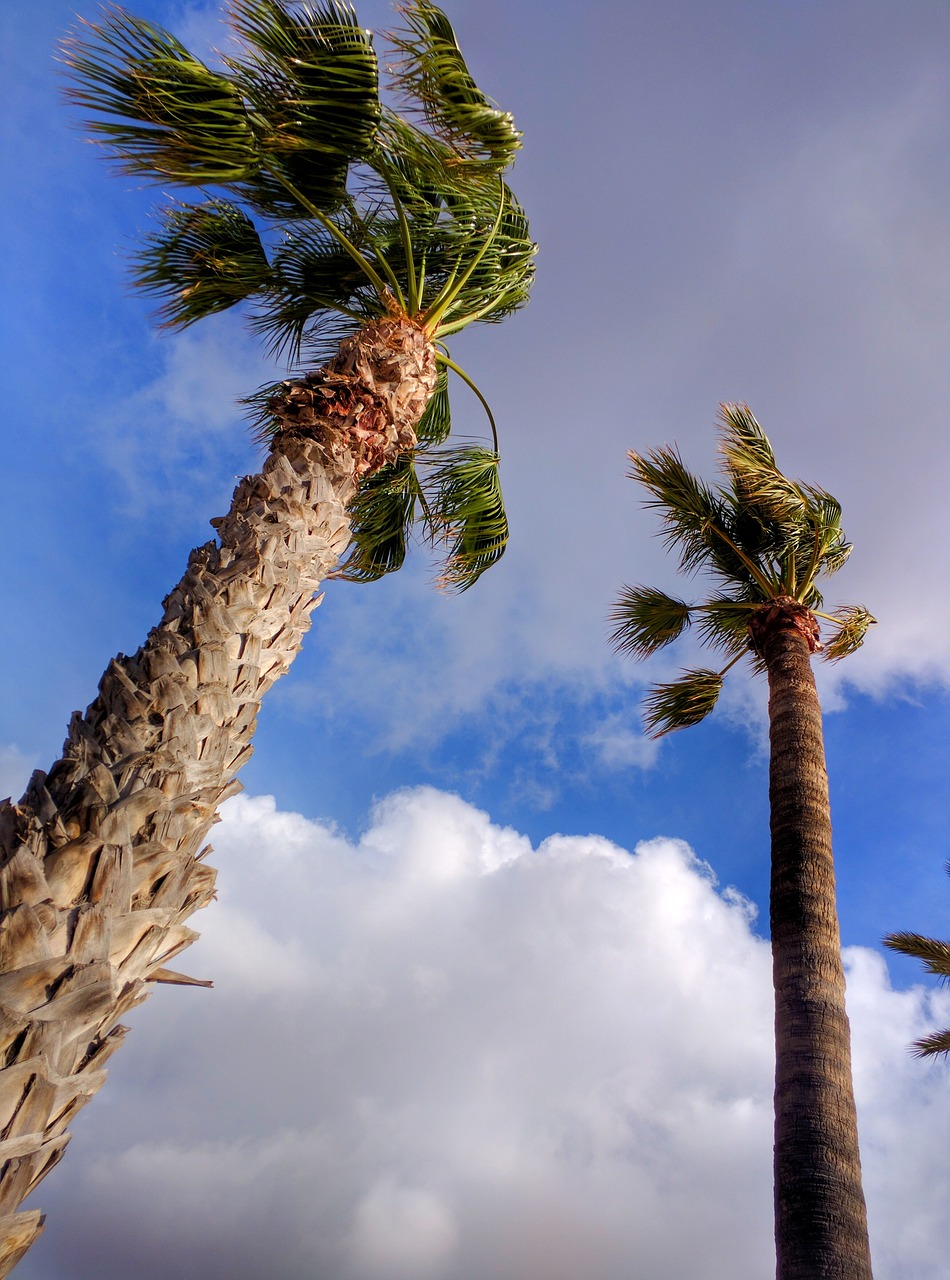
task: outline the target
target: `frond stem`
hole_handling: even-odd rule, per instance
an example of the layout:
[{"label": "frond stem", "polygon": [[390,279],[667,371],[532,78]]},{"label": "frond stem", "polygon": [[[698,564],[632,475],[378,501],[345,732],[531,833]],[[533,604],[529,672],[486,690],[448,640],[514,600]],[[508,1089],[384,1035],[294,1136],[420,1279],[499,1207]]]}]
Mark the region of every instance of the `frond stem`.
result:
[{"label": "frond stem", "polygon": [[[373,285],[382,304],[386,306],[390,291],[389,287],[367,259],[338,226],[321,211],[297,189],[293,183],[275,167],[268,165],[263,165],[307,211],[314,218],[332,235],[360,268]],[[381,259],[385,268],[389,266]]]},{"label": "frond stem", "polygon": [[439,321],[457,297],[488,251],[498,232],[505,209],[504,188],[503,180],[499,179],[501,186],[501,197],[497,214],[491,230],[477,253],[460,278],[454,281],[450,279],[424,314],[422,318],[425,328],[431,332],[437,332]]},{"label": "frond stem", "polygon": [[414,264],[411,230],[403,205],[388,174],[383,173],[396,212],[401,237],[406,258],[408,281],[408,306],[407,310],[410,315],[415,315],[421,307],[422,288],[418,281]]},{"label": "frond stem", "polygon": [[718,525],[710,521],[706,526],[731,548],[748,570],[757,583],[769,598],[775,594],[775,585],[768,580],[758,567],[728,536]]},{"label": "frond stem", "polygon": [[443,351],[436,351],[436,361],[450,369],[460,377],[473,392],[480,402],[486,413],[492,430],[494,453],[499,454],[499,442],[496,424],[488,402],[472,378]]}]

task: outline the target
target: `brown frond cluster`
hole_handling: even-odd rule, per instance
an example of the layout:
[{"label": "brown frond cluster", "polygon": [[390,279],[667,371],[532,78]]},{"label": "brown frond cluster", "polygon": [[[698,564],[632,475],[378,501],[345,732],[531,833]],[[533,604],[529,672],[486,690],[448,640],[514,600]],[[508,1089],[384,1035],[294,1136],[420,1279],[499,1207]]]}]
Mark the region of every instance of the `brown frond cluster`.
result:
[{"label": "brown frond cluster", "polygon": [[437,372],[433,347],[422,327],[405,317],[387,317],[371,323],[342,342],[338,356],[322,368],[284,385],[284,390],[269,401],[268,408],[280,425],[280,430],[317,441],[335,458],[347,455],[355,458],[357,478],[374,472],[416,444],[415,428],[436,385]]},{"label": "brown frond cluster", "polygon": [[770,635],[779,630],[795,630],[802,634],[807,641],[810,653],[820,652],[822,648],[818,622],[812,611],[791,596],[777,596],[752,613],[748,628],[753,648],[758,655],[765,658],[765,646]]}]

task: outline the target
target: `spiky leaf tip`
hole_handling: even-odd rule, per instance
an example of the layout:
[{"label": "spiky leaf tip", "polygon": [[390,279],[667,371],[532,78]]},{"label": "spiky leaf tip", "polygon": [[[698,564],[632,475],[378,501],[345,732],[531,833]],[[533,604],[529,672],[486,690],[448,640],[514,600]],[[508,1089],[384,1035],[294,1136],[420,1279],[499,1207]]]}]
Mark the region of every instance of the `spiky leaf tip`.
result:
[{"label": "spiky leaf tip", "polygon": [[372,156],[381,112],[377,61],[370,33],[359,26],[351,6],[327,0],[318,5],[304,5],[297,13],[280,0],[232,0],[232,23],[245,45],[244,57],[226,60],[250,105],[265,164],[242,192],[255,207],[269,216],[295,218],[311,216],[311,205],[327,215],[344,204],[350,165]]},{"label": "spiky leaf tip", "polygon": [[674,730],[690,727],[700,722],[713,711],[723,686],[723,674],[707,669],[687,670],[677,681],[652,686],[644,697],[643,718],[648,734],[653,737],[659,737]]},{"label": "spiky leaf tip", "polygon": [[611,643],[618,652],[641,658],[646,657],[676,640],[691,623],[691,610],[688,604],[657,589],[639,586],[626,586],[609,612],[609,620],[616,624],[610,635]]}]

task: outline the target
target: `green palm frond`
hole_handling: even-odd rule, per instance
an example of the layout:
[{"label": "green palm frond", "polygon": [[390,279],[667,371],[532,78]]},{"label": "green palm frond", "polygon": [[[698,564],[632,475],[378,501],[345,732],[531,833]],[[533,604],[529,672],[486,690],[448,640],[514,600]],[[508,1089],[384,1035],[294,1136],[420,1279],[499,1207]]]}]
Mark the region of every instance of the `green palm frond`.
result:
[{"label": "green palm frond", "polygon": [[350,164],[372,156],[380,115],[377,62],[370,33],[360,27],[350,5],[324,0],[318,5],[304,5],[297,14],[278,0],[231,0],[232,24],[247,46],[244,59],[227,58],[228,67],[247,100],[266,165],[243,188],[251,205],[270,216],[297,218],[309,216],[311,210],[299,201],[296,191],[323,213],[330,213],[344,203]]},{"label": "green palm frond", "polygon": [[432,543],[446,547],[445,558],[439,584],[447,589],[463,591],[471,587],[481,574],[501,557],[507,544],[509,529],[499,480],[499,456],[496,451],[477,446],[466,446],[451,450],[443,450],[421,459],[427,465],[422,484],[426,499],[425,522]]},{"label": "green palm frond", "polygon": [[409,533],[420,496],[420,488],[413,453],[405,452],[394,462],[363,480],[356,497],[350,506],[351,528],[351,543],[347,558],[333,576],[352,581],[372,581],[400,568],[405,558]]},{"label": "green palm frond", "polygon": [[677,729],[690,727],[698,723],[711,713],[715,706],[723,685],[723,674],[707,669],[693,669],[685,672],[677,681],[651,686],[645,695],[643,715],[644,723],[650,736],[659,737]]},{"label": "green palm frond", "polygon": [[686,468],[676,447],[662,447],[644,455],[629,450],[628,455],[631,464],[629,475],[640,482],[653,496],[645,501],[644,505],[659,510],[663,526],[661,535],[667,548],[679,547],[681,571],[694,572],[708,563],[711,544],[711,530],[721,523],[723,514],[721,506],[713,491]]},{"label": "green palm frond", "polygon": [[695,607],[697,631],[703,643],[732,657],[748,653],[753,662],[757,662],[756,656],[750,647],[748,628],[750,617],[759,604],[722,596],[713,596]]},{"label": "green palm frond", "polygon": [[[296,363],[305,345],[310,350],[316,318],[328,311],[336,311],[356,322],[369,319],[378,313],[378,295],[354,258],[323,225],[297,223],[286,233],[272,256],[271,288],[259,301],[252,320],[253,329],[264,337],[271,352],[276,355],[285,354]],[[372,257],[375,253],[367,238],[368,225],[365,220],[346,219],[342,216],[338,219],[352,243]]]},{"label": "green palm frond", "polygon": [[241,92],[228,76],[212,71],[164,29],[112,7],[99,24],[87,23],[63,42],[63,55],[71,76],[67,98],[93,115],[87,125],[118,162],[122,171],[142,175],[154,181],[199,185],[233,186],[251,177],[260,167],[259,149]]},{"label": "green palm frond", "polygon": [[415,0],[402,11],[409,29],[391,35],[391,41],[405,55],[394,82],[411,100],[420,105],[430,126],[450,143],[465,164],[498,174],[508,168],[521,146],[522,136],[515,127],[510,113],[498,110],[480,90],[469,72],[451,24],[443,12],[427,0]]},{"label": "green palm frond", "polygon": [[273,278],[261,240],[253,223],[242,210],[224,200],[212,200],[201,205],[173,204],[162,210],[162,228],[148,236],[143,247],[134,257],[134,283],[145,291],[166,299],[158,312],[164,324],[170,327],[185,327],[203,317],[223,310],[269,287]]},{"label": "green palm frond", "polygon": [[822,656],[834,662],[857,650],[874,620],[863,606],[843,606],[832,614],[818,613],[823,599],[818,584],[820,575],[833,573],[845,562],[851,549],[842,532],[840,504],[823,489],[788,480],[779,470],[771,444],[746,405],[721,405],[720,449],[729,487],[712,488],[688,471],[675,447],[663,447],[646,454],[630,452],[631,474],[649,493],[644,504],[660,511],[664,544],[679,553],[681,570],[691,573],[703,572],[719,590],[690,606],[650,587],[625,588],[611,612],[611,620],[618,624],[612,636],[615,647],[642,659],[673,640],[692,621],[702,642],[729,658],[723,671],[691,670],[673,683],[654,686],[645,698],[645,723],[657,735],[698,722],[713,708],[727,671],[744,656],[758,673],[767,669],[763,654],[751,645],[749,628],[761,607],[788,596],[834,626]]},{"label": "green palm frond", "polygon": [[618,652],[631,654],[639,658],[648,656],[678,638],[691,623],[691,609],[689,605],[656,589],[639,586],[626,586],[610,610],[609,620],[616,624],[609,638]]},{"label": "green palm frond", "polygon": [[[476,320],[492,323],[501,321],[527,303],[534,278],[537,246],[531,239],[526,216],[508,187],[502,183],[495,185],[497,213],[491,225],[483,232],[485,243],[473,270],[467,274],[441,317],[438,333],[449,334]],[[469,239],[468,254],[479,244]]]},{"label": "green palm frond", "polygon": [[923,963],[927,972],[933,975],[950,979],[950,943],[941,941],[910,932],[899,932],[887,936],[884,940],[885,945],[893,950],[919,960]]},{"label": "green palm frond", "polygon": [[417,438],[422,446],[431,446],[441,444],[448,438],[451,430],[451,414],[448,387],[448,368],[440,365],[436,387],[416,428]]},{"label": "green palm frond", "polygon": [[868,630],[877,621],[863,606],[840,606],[830,618],[836,624],[834,632],[824,644],[821,655],[826,661],[839,661],[853,653],[862,645]]},{"label": "green palm frond", "polygon": [[800,487],[786,477],[778,468],[770,442],[747,406],[743,404],[721,405],[720,418],[722,425],[720,450],[737,499],[744,512],[766,522],[772,522],[793,527],[805,517],[808,502]]}]

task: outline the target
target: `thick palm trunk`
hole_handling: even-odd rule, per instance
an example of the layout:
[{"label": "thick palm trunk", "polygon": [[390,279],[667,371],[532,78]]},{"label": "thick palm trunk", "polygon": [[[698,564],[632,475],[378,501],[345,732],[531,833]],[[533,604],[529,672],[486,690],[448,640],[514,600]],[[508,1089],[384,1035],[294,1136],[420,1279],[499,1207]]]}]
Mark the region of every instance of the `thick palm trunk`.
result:
[{"label": "thick palm trunk", "polygon": [[215,873],[205,860],[205,839],[221,801],[241,788],[234,776],[249,757],[260,699],[296,656],[318,598],[313,595],[346,547],[350,533],[347,510],[361,475],[376,469],[414,442],[414,427],[436,383],[432,349],[419,328],[393,318],[373,324],[343,344],[337,360],[289,389],[276,408],[285,425],[260,475],[241,481],[228,516],[214,522],[220,539],[192,551],[186,575],[165,601],[164,616],[137,654],[112,661],[85,716],[74,714],[62,757],[47,774],[36,772],[20,804],[0,806],[0,1277],[5,1277],[43,1228],[40,1212],[15,1212],[24,1198],[63,1155],[71,1118],[105,1081],[104,1065],[126,1034],[118,1019],[147,996],[150,982],[193,982],[166,967],[197,935],[184,921],[213,897]]},{"label": "thick palm trunk", "polygon": [[754,637],[768,668],[770,691],[770,789],[772,845],[771,914],[776,1048],[775,1107],[775,1224],[778,1280],[871,1280],[871,1266],[859,1155],[832,852],[830,810],[820,708],[810,661],[810,630],[799,609],[768,608]]}]

